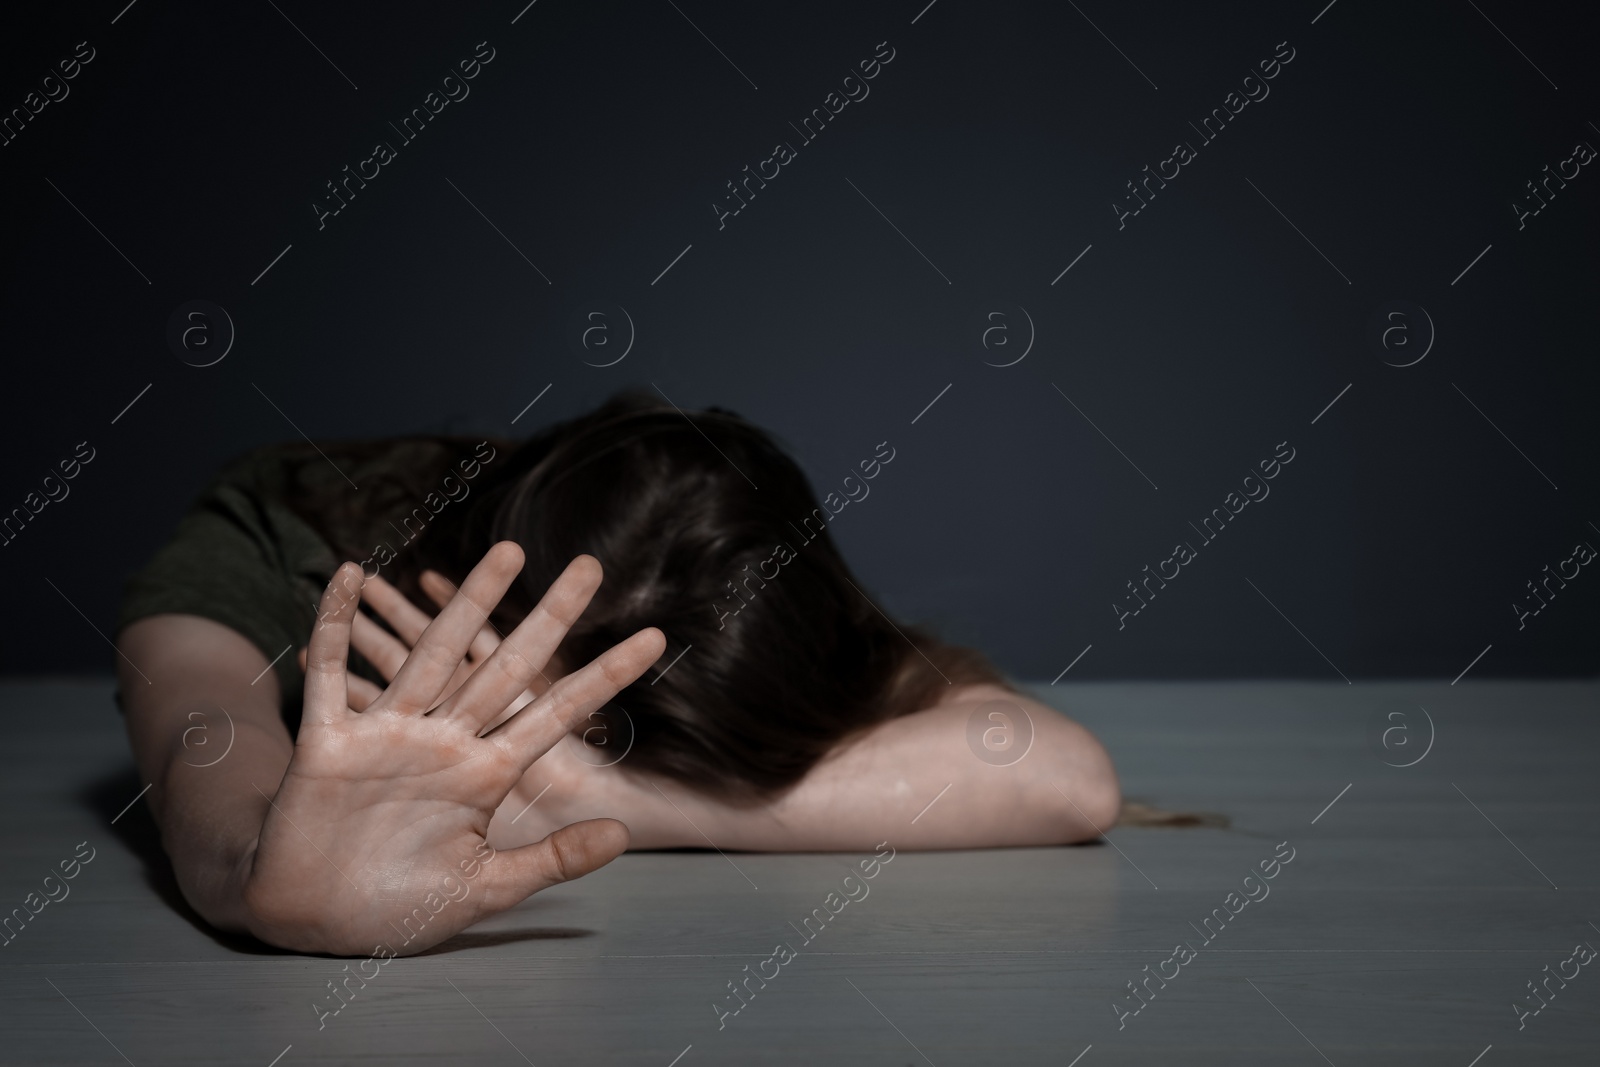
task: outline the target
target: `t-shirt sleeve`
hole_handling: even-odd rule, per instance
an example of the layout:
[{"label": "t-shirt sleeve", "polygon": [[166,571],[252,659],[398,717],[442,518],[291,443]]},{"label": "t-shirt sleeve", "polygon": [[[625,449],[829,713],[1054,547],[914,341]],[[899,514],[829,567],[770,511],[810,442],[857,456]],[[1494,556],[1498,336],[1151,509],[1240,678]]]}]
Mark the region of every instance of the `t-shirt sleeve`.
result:
[{"label": "t-shirt sleeve", "polygon": [[276,673],[284,699],[285,717],[295,726],[303,680],[296,650],[307,642],[315,618],[317,596],[337,564],[323,539],[278,499],[273,487],[279,484],[287,450],[276,446],[255,450],[223,470],[179,522],[173,538],[126,583],[117,628],[154,614],[175,613],[205,617],[235,630],[256,645]]}]

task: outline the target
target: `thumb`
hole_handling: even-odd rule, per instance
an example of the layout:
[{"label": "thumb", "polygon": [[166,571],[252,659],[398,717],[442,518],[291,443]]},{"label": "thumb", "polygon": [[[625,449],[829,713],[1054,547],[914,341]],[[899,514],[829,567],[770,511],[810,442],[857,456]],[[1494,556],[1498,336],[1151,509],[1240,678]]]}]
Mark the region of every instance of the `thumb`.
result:
[{"label": "thumb", "polygon": [[581,877],[607,864],[625,851],[630,840],[628,828],[618,820],[602,818],[583,821],[563,827],[540,841],[513,849],[498,852],[484,864],[485,907],[498,911],[514,906],[534,893],[553,885]]}]

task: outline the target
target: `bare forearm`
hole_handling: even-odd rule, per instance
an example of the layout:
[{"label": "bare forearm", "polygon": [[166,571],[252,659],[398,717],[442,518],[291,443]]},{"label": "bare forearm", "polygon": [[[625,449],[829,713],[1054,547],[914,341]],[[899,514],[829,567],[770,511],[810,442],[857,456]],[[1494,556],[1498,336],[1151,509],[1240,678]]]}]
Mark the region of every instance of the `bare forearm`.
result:
[{"label": "bare forearm", "polygon": [[823,761],[797,787],[759,813],[729,811],[717,823],[730,848],[800,850],[863,849],[887,840],[904,849],[939,849],[1063,844],[1092,838],[1114,822],[1118,801],[1115,774],[1102,747],[1086,730],[1048,708],[1018,697],[1007,701],[1025,713],[1013,725],[1019,735],[1031,721],[1032,743],[1018,759],[1021,748],[986,761],[969,745],[968,723],[974,711],[986,708],[993,694],[929,709],[885,724]]},{"label": "bare forearm", "polygon": [[[781,798],[753,806],[730,805],[672,782],[626,773],[623,767],[586,768],[572,780],[528,781],[508,820],[548,783],[552,789],[517,820],[523,834],[537,835],[540,821],[610,816],[628,824],[633,848],[700,847],[754,851],[842,850],[873,847],[886,839],[907,850],[1061,844],[1092,838],[1113,824],[1120,799],[1115,773],[1102,746],[1085,729],[1042,704],[1000,689],[970,690],[947,703],[881,725],[839,749]],[[969,744],[968,724],[976,710],[982,717],[994,700],[1006,700],[1013,730],[1031,730],[1032,742],[1022,757],[982,758]]]},{"label": "bare forearm", "polygon": [[234,932],[250,929],[241,894],[269,803],[288,765],[290,754],[278,740],[251,723],[234,723],[233,745],[226,758],[211,767],[180,746],[154,781],[150,797],[165,849],[184,897],[211,925]]}]

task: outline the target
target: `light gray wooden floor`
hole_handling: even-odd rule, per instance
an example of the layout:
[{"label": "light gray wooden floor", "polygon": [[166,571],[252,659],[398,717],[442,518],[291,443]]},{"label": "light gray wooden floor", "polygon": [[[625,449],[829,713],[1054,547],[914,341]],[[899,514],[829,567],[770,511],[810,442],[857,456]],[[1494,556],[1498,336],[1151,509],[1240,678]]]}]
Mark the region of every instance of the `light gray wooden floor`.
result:
[{"label": "light gray wooden floor", "polygon": [[[424,957],[395,961],[320,1031],[312,1005],[342,963],[216,939],[174,902],[143,803],[110,822],[139,792],[106,682],[0,684],[4,744],[0,783],[0,913],[17,906],[83,840],[97,851],[62,901],[47,906],[0,953],[0,1061],[16,1064],[272,1064],[395,1063],[679,1066],[764,1063],[1002,1065],[1203,1064],[1477,1066],[1600,1063],[1600,966],[1585,967],[1519,1030],[1512,1002],[1584,943],[1600,944],[1596,683],[1063,685],[1038,690],[1106,739],[1131,798],[1228,814],[1230,829],[1115,829],[1108,846],[900,855],[722,1031],[711,1006],[746,964],[753,966],[838,884],[854,855],[734,855],[741,874],[715,853],[630,854],[592,877],[544,893]],[[1297,851],[1262,901],[1246,906],[1209,945],[1193,930],[1284,839]],[[1112,1003],[1185,940],[1199,951],[1120,1031]]]}]

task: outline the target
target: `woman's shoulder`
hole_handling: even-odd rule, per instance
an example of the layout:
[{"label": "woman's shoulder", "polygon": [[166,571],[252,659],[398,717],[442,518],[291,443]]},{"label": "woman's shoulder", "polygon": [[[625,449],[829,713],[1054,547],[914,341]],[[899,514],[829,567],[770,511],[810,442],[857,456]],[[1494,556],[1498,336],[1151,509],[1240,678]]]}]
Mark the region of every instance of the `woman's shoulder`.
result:
[{"label": "woman's shoulder", "polygon": [[251,449],[223,468],[206,494],[261,514],[291,515],[320,536],[338,555],[373,547],[372,538],[418,514],[437,514],[445,502],[465,499],[487,470],[501,464],[511,445],[503,439],[446,435],[414,435],[391,438],[269,444]]},{"label": "woman's shoulder", "polygon": [[307,488],[333,482],[359,492],[360,477],[377,478],[412,475],[422,477],[446,473],[455,465],[486,462],[512,447],[504,438],[448,435],[410,435],[378,438],[275,442],[254,446],[224,462],[212,483],[248,485],[261,489],[298,486]]}]

